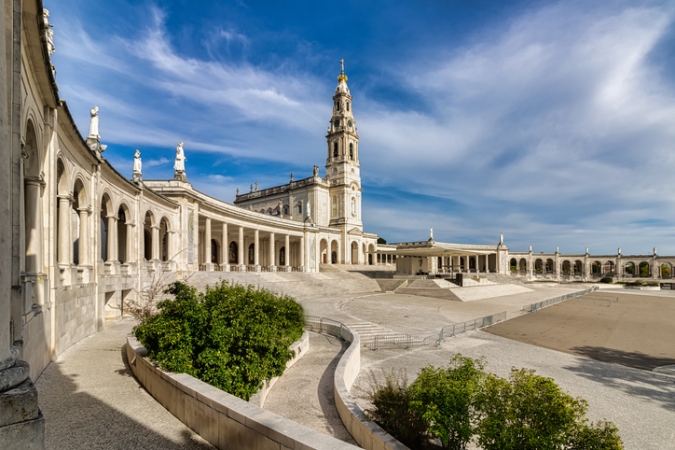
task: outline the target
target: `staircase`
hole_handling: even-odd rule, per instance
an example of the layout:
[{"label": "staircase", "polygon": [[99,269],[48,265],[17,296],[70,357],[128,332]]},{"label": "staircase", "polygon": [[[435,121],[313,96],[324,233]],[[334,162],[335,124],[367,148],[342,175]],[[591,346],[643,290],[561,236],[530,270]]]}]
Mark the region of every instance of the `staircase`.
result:
[{"label": "staircase", "polygon": [[395,334],[394,332],[379,325],[375,324],[371,322],[353,322],[343,324],[360,335],[361,343],[362,347],[369,347],[373,343],[375,335],[380,335]]}]

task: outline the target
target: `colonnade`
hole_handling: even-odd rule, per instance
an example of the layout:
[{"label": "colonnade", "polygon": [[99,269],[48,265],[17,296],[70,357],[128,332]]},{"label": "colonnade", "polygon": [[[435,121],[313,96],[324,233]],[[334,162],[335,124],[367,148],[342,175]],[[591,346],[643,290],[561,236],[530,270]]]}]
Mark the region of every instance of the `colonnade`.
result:
[{"label": "colonnade", "polygon": [[[195,236],[195,246],[198,250],[198,260],[199,270],[211,271],[270,272],[282,271],[286,272],[297,271],[306,271],[305,264],[305,240],[304,235],[266,231],[250,226],[231,224],[221,219],[216,219],[202,214],[204,221],[203,229],[198,229]],[[220,226],[220,230],[213,230]],[[199,219],[194,221],[199,224]],[[231,232],[235,237],[230,236]]]}]

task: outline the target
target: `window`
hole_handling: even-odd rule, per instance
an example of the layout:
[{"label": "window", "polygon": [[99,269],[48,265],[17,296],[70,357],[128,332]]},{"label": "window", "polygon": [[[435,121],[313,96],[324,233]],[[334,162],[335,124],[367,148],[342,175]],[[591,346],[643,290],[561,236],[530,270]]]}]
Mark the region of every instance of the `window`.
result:
[{"label": "window", "polygon": [[354,158],[354,152],[353,143],[350,143],[349,146],[349,155],[351,160],[355,159]]},{"label": "window", "polygon": [[301,215],[303,211],[301,210],[303,210],[302,205],[302,203],[299,203],[297,206],[297,213]]},{"label": "window", "polygon": [[351,210],[352,216],[356,217],[356,202],[354,197],[352,197],[351,200]]},{"label": "window", "polygon": [[339,101],[336,101],[336,110],[339,111],[340,109],[340,105]]},{"label": "window", "polygon": [[284,215],[288,215],[289,214],[289,210],[288,206],[284,206],[283,213]]},{"label": "window", "polygon": [[338,157],[338,144],[339,143],[335,142],[333,144],[333,157]]},{"label": "window", "polygon": [[333,196],[332,207],[332,215],[333,217],[337,217],[338,213],[337,212],[337,196]]},{"label": "window", "polygon": [[346,104],[346,110],[349,111],[350,111],[350,104],[348,101]]}]

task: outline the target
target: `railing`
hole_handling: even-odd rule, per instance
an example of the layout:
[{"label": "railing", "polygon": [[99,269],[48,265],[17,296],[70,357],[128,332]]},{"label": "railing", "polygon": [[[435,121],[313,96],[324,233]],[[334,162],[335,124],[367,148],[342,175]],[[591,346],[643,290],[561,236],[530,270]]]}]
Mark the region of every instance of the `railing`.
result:
[{"label": "railing", "polygon": [[239,266],[236,264],[231,264],[230,267],[230,271],[233,272],[239,272]]},{"label": "railing", "polygon": [[[392,348],[399,348],[410,349],[414,347],[429,345],[427,342],[427,338],[404,334],[385,334],[383,335],[375,335],[367,345],[368,348],[372,350]],[[436,334],[433,335],[435,338]]]},{"label": "railing", "polygon": [[333,336],[342,337],[342,331],[346,328],[343,323],[330,319],[320,317],[316,316],[305,316],[305,328],[310,331],[321,333],[325,333],[333,335]]},{"label": "railing", "polygon": [[[504,312],[498,313],[467,321],[451,325],[441,328],[437,341],[433,344],[437,346],[447,337],[451,337],[471,331],[473,331],[490,326],[507,319],[507,313],[505,310]],[[432,336],[427,337],[431,338]]]},{"label": "railing", "polygon": [[590,293],[596,290],[598,288],[594,286],[592,288],[577,292],[561,296],[556,297],[539,302],[528,305],[523,306],[522,311],[527,312],[534,312],[545,307],[565,301],[570,299],[579,297]]}]

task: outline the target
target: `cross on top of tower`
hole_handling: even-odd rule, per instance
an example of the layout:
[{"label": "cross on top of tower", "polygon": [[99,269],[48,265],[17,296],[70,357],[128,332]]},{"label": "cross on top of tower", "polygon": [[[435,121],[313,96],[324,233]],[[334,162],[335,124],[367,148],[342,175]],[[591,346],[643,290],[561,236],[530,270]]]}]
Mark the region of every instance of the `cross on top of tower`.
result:
[{"label": "cross on top of tower", "polygon": [[340,60],[341,68],[341,73],[338,77],[338,81],[341,82],[346,82],[348,78],[347,77],[344,73],[344,59],[342,59]]}]

